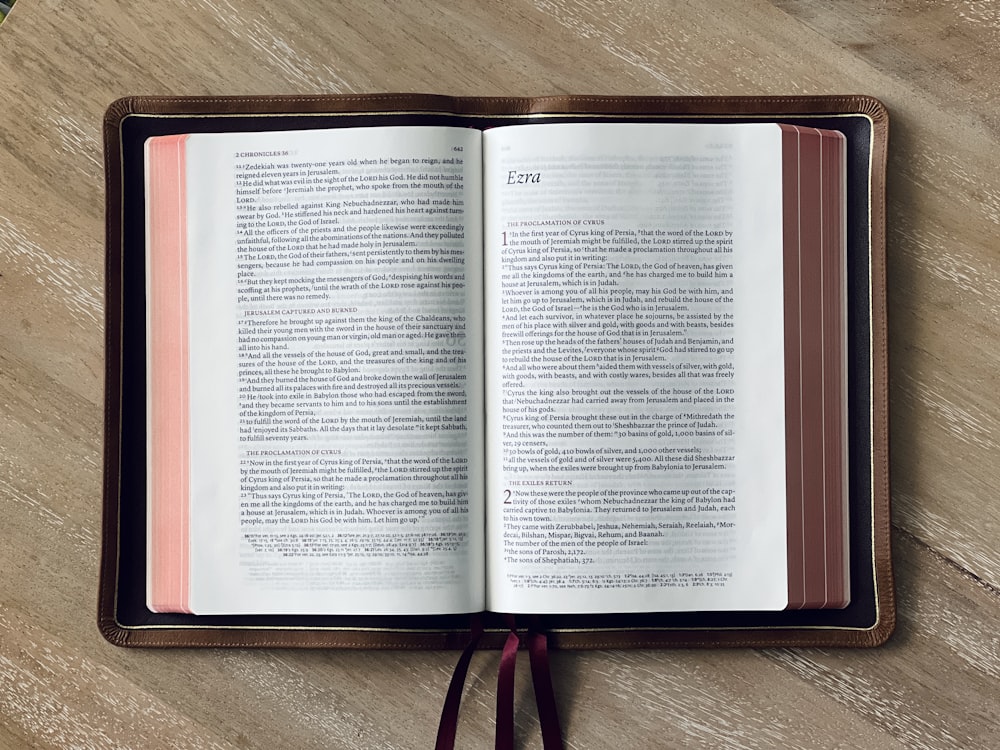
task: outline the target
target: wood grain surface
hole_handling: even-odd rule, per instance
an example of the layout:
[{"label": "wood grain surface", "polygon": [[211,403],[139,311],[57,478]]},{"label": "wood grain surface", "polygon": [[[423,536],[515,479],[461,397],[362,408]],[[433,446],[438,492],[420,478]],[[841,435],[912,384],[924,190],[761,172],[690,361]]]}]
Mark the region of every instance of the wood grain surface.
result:
[{"label": "wood grain surface", "polygon": [[[100,524],[103,373],[103,180],[99,124],[107,104],[123,95],[417,91],[467,95],[863,93],[881,98],[890,109],[889,246],[892,475],[900,626],[888,646],[873,650],[596,651],[554,653],[554,677],[568,748],[1000,748],[1000,276],[1000,5],[982,0],[930,2],[723,1],[701,4],[660,1],[506,0],[473,3],[214,0],[68,2],[20,0],[0,30],[0,554],[0,748],[416,748],[432,746],[438,714],[456,654],[440,652],[122,650],[105,643],[95,625]],[[475,655],[459,728],[459,747],[491,747],[497,653]],[[529,681],[521,668],[517,685],[519,747],[541,747]]]}]

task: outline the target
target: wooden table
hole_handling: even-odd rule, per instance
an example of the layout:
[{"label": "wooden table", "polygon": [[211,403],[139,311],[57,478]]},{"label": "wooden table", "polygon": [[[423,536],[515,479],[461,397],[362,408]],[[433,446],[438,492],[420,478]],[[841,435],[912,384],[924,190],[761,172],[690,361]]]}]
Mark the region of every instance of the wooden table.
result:
[{"label": "wooden table", "polygon": [[[430,746],[455,653],[122,650],[105,643],[95,625],[101,484],[103,369],[103,203],[100,125],[104,108],[119,95],[426,91],[456,94],[634,93],[651,94],[867,93],[881,98],[892,113],[889,224],[892,468],[899,618],[896,637],[879,650],[561,652],[553,656],[558,697],[569,748],[644,747],[1000,747],[1000,499],[1000,239],[1000,9],[990,3],[955,0],[939,3],[770,2],[733,0],[699,4],[507,0],[481,3],[275,3],[209,0],[69,3],[21,0],[0,33],[0,344],[0,746],[80,748],[402,748]],[[460,747],[491,746],[496,652],[474,657],[459,732]],[[541,745],[524,668],[519,675],[517,726],[525,748]]]}]

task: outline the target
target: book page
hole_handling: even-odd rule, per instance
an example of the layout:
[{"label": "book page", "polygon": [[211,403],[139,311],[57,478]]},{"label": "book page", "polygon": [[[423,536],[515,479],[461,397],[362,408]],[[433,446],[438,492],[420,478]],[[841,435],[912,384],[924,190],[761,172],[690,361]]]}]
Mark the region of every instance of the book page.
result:
[{"label": "book page", "polygon": [[484,136],[486,215],[489,608],[518,613],[780,609],[787,603],[783,376],[781,158],[779,129],[774,125],[559,124],[498,128]]},{"label": "book page", "polygon": [[481,139],[478,132],[457,128],[406,127],[190,136],[187,147],[190,338],[191,606],[195,613],[431,613],[477,611],[483,607],[482,424]]}]

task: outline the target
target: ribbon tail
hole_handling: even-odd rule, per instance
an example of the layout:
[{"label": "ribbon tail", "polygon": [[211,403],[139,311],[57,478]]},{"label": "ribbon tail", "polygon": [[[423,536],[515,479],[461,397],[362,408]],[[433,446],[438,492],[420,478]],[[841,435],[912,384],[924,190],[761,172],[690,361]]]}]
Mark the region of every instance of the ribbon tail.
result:
[{"label": "ribbon tail", "polygon": [[520,642],[512,616],[507,616],[510,631],[503,648],[498,672],[496,720],[495,750],[514,750],[514,682],[517,653]]},{"label": "ribbon tail", "polygon": [[533,686],[541,730],[544,750],[563,750],[564,746],[552,682],[548,646],[548,639],[545,633],[532,630],[528,634],[528,646]]},{"label": "ribbon tail", "polygon": [[435,750],[454,750],[462,692],[473,653],[476,649],[483,632],[481,620],[478,615],[474,615],[471,628],[471,639],[463,651],[457,663],[449,685],[438,728]]}]

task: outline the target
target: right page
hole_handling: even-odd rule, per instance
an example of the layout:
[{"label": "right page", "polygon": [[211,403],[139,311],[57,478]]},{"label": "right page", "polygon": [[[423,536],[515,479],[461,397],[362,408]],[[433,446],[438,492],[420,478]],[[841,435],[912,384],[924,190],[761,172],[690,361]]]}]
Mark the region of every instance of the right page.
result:
[{"label": "right page", "polygon": [[484,137],[484,188],[487,324],[488,607],[492,610],[533,613],[783,609],[789,604],[789,536],[787,532],[783,233],[782,130],[775,124],[572,124],[519,125],[487,131]]}]

